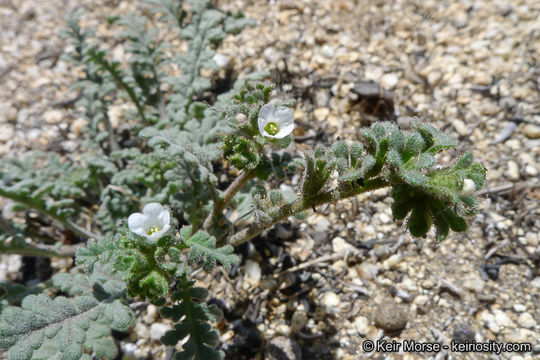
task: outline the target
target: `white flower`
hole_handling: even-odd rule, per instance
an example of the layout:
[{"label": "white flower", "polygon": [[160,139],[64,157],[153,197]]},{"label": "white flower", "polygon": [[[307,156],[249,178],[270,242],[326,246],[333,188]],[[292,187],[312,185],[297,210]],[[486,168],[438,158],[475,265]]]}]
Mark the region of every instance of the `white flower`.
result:
[{"label": "white flower", "polygon": [[294,126],[294,116],[293,111],[289,108],[281,106],[276,107],[272,104],[266,104],[260,109],[258,120],[258,127],[261,134],[266,137],[281,139],[292,133]]},{"label": "white flower", "polygon": [[463,183],[462,192],[463,195],[470,195],[474,194],[475,190],[476,190],[476,186],[473,180],[466,178]]},{"label": "white flower", "polygon": [[170,214],[168,210],[164,208],[161,204],[154,202],[146,204],[143,208],[142,213],[135,213],[130,215],[128,219],[128,226],[131,232],[146,238],[152,243],[154,243],[170,229]]}]

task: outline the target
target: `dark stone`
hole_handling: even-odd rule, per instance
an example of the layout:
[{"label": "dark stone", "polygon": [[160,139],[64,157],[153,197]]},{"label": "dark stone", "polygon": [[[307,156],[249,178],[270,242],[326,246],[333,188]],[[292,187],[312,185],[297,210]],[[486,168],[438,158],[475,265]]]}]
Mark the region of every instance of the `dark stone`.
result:
[{"label": "dark stone", "polygon": [[278,336],[270,341],[265,348],[265,360],[302,360],[302,354],[300,346],[292,339],[282,336]]},{"label": "dark stone", "polygon": [[458,324],[455,328],[453,334],[453,341],[457,343],[462,343],[471,342],[476,339],[475,338],[475,331],[467,324]]}]

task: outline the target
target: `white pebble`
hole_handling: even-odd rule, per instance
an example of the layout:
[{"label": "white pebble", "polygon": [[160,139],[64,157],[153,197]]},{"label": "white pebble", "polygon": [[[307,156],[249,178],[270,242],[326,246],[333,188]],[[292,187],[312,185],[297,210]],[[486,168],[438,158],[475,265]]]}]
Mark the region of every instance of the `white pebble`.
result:
[{"label": "white pebble", "polygon": [[366,317],[360,316],[358,316],[355,320],[354,324],[356,328],[356,329],[360,335],[365,336],[369,331],[369,321]]},{"label": "white pebble", "polygon": [[169,326],[165,324],[161,323],[153,323],[150,328],[150,338],[153,340],[157,341],[169,330]]},{"label": "white pebble", "polygon": [[517,163],[513,161],[509,161],[507,165],[508,169],[506,174],[508,179],[512,181],[516,181],[520,179],[519,167]]},{"label": "white pebble", "polygon": [[333,252],[341,256],[345,256],[348,253],[352,253],[357,251],[358,250],[344,239],[340,237],[337,237],[332,240],[332,244]]},{"label": "white pebble", "polygon": [[495,318],[495,322],[500,326],[509,327],[513,325],[513,324],[512,320],[508,317],[506,313],[500,310],[496,309],[495,311],[494,309]]},{"label": "white pebble", "polygon": [[245,265],[245,269],[246,279],[249,282],[254,285],[258,285],[260,282],[262,276],[262,272],[259,264],[256,262],[252,260],[247,260]]},{"label": "white pebble", "polygon": [[329,291],[328,291],[323,294],[322,299],[322,304],[328,309],[332,309],[338,306],[340,302],[340,298],[339,297],[336,293]]},{"label": "white pebble", "polygon": [[518,321],[519,325],[526,328],[533,328],[535,325],[536,327],[536,322],[532,315],[528,313],[524,313],[519,316]]}]

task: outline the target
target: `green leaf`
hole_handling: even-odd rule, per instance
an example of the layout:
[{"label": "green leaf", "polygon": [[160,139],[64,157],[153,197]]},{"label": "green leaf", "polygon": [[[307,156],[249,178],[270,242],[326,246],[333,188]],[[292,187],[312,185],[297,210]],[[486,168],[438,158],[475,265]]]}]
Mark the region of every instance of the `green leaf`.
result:
[{"label": "green leaf", "polygon": [[179,290],[174,292],[172,297],[173,301],[179,302],[170,307],[163,307],[161,310],[162,317],[181,322],[174,324],[174,329],[167,332],[161,339],[165,345],[174,346],[179,342],[189,336],[189,339],[183,343],[181,351],[176,353],[173,359],[194,360],[218,360],[222,359],[224,355],[221,351],[214,350],[219,343],[219,337],[216,331],[211,328],[210,322],[214,322],[220,319],[222,315],[221,311],[214,305],[207,305],[204,303],[208,293],[204,288],[193,287],[194,282],[188,281],[185,276],[179,286]]},{"label": "green leaf", "polygon": [[430,125],[413,120],[412,123],[413,128],[419,132],[426,143],[426,147],[422,150],[431,153],[436,153],[444,149],[456,147],[456,142],[454,138],[441,132],[432,126]]},{"label": "green leaf", "polygon": [[125,289],[123,283],[116,278],[109,266],[96,265],[93,273],[88,276],[82,275],[60,274],[53,277],[53,285],[72,297],[59,296],[53,299],[43,294],[31,295],[24,298],[20,307],[7,307],[0,316],[0,349],[6,351],[8,359],[60,358],[67,359],[86,359],[85,351],[98,355],[105,359],[113,359],[118,352],[111,336],[111,329],[126,331],[134,322],[134,315],[129,308],[120,301]]},{"label": "green leaf", "polygon": [[408,220],[407,226],[413,236],[418,237],[424,236],[428,232],[430,228],[432,223],[431,218],[428,211],[423,205],[417,204],[413,209],[411,215]]},{"label": "green leaf", "polygon": [[192,226],[184,226],[180,231],[182,240],[189,248],[188,258],[191,263],[195,263],[203,261],[203,267],[206,271],[210,271],[216,264],[218,261],[225,269],[229,270],[232,266],[238,262],[238,257],[233,254],[234,248],[228,244],[222,247],[216,248],[216,238],[205,232],[206,231],[199,230],[191,236]]}]

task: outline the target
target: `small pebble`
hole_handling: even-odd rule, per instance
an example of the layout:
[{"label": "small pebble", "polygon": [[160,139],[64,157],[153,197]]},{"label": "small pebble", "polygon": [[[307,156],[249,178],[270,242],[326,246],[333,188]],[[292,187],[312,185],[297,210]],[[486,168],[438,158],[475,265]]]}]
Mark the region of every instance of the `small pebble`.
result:
[{"label": "small pebble", "polygon": [[53,109],[54,110],[49,110],[44,113],[44,118],[46,123],[51,124],[56,124],[63,120],[64,115],[62,111],[61,110]]},{"label": "small pebble", "polygon": [[532,139],[536,139],[540,138],[540,126],[532,124],[528,124],[523,127],[523,132],[528,138]]},{"label": "small pebble", "polygon": [[349,243],[344,239],[340,237],[337,237],[332,240],[332,248],[334,253],[339,255],[344,256],[348,253],[353,253],[358,251],[354,246]]},{"label": "small pebble", "polygon": [[246,280],[253,285],[258,285],[260,282],[262,275],[262,273],[260,265],[256,262],[252,260],[248,259],[245,264],[245,272]]},{"label": "small pebble", "polygon": [[408,321],[408,308],[403,305],[398,305],[393,299],[389,297],[385,297],[377,306],[375,310],[375,325],[379,328],[389,331],[398,331],[404,329]]},{"label": "small pebble", "polygon": [[302,360],[302,352],[300,347],[296,341],[288,337],[279,336],[272,339],[265,347],[265,353],[264,360]]},{"label": "small pebble", "polygon": [[463,121],[459,119],[457,119],[452,122],[453,127],[460,136],[464,136],[468,135],[469,131],[469,129]]},{"label": "small pebble", "polygon": [[524,313],[519,316],[518,320],[517,320],[519,325],[526,328],[533,328],[535,325],[536,327],[536,322],[532,315],[528,313]]},{"label": "small pebble", "polygon": [[156,322],[158,323],[153,323],[150,327],[150,338],[153,340],[157,341],[171,328],[167,325],[162,323]]},{"label": "small pebble", "polygon": [[369,330],[369,319],[363,316],[359,316],[355,319],[354,324],[356,329],[360,335],[364,336],[368,334]]},{"label": "small pebble", "polygon": [[395,88],[399,81],[399,77],[395,74],[393,73],[389,73],[384,75],[381,79],[381,85],[385,88],[391,90]]},{"label": "small pebble", "polygon": [[509,327],[513,325],[513,323],[506,313],[500,310],[497,309],[493,311],[495,316],[495,322],[500,326]]},{"label": "small pebble", "polygon": [[514,161],[509,161],[507,165],[507,169],[506,176],[509,180],[514,181],[518,181],[520,178],[519,168],[518,164]]},{"label": "small pebble", "polygon": [[317,120],[322,122],[323,121],[327,119],[327,118],[330,113],[330,109],[328,108],[318,108],[314,110],[314,115]]},{"label": "small pebble", "polygon": [[334,309],[339,305],[340,301],[340,300],[339,296],[335,293],[331,291],[326,291],[328,292],[323,293],[322,300],[322,305],[328,309]]}]

